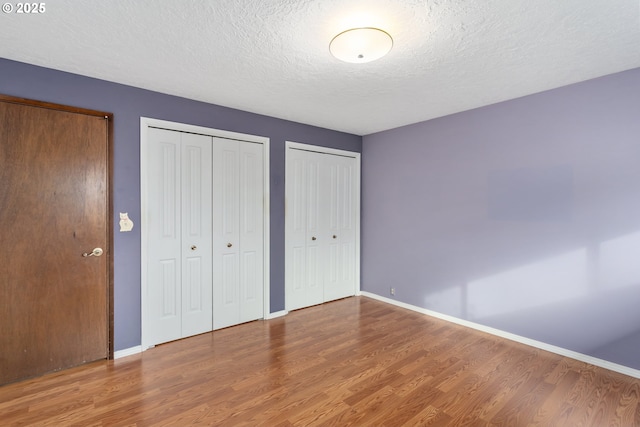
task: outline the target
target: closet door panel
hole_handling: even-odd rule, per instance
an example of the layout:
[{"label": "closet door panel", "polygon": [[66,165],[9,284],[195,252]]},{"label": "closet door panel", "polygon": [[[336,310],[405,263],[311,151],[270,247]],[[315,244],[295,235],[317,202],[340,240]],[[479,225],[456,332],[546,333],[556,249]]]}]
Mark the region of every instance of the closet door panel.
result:
[{"label": "closet door panel", "polygon": [[342,276],[344,291],[350,295],[354,295],[356,291],[355,281],[356,263],[356,234],[357,213],[354,204],[356,181],[356,163],[355,159],[343,159],[342,171],[341,192],[342,207],[340,221],[340,232],[345,237],[341,240],[342,250]]},{"label": "closet door panel", "polygon": [[341,287],[344,291],[344,295],[354,295],[356,291],[355,283],[356,259],[356,218],[358,214],[354,205],[356,182],[356,159],[348,158],[341,159],[339,179],[339,190],[338,195],[340,202],[339,218],[338,222],[339,226],[339,240],[341,248],[340,265],[340,276],[342,280]]},{"label": "closet door panel", "polygon": [[214,277],[214,303],[213,324],[214,330],[239,323],[240,319],[239,313],[240,309],[239,274],[240,273],[239,232],[240,221],[239,214],[239,205],[240,201],[238,189],[239,183],[240,157],[236,141],[219,138],[214,138],[213,152],[214,164],[213,190],[214,206],[214,246],[213,255]]},{"label": "closet door panel", "polygon": [[307,176],[306,185],[306,191],[307,197],[306,202],[306,279],[305,306],[317,305],[323,302],[324,294],[324,280],[325,250],[328,241],[323,230],[324,215],[326,215],[325,205],[321,191],[323,183],[323,157],[305,152],[305,167]]},{"label": "closet door panel", "polygon": [[307,236],[307,211],[306,207],[307,187],[306,163],[304,153],[298,150],[289,150],[287,160],[287,167],[286,192],[289,196],[286,202],[286,214],[288,219],[286,223],[286,230],[291,262],[287,263],[286,268],[287,297],[286,306],[288,310],[294,310],[306,306],[307,278],[307,256],[306,252]]},{"label": "closet door panel", "polygon": [[181,248],[182,254],[182,336],[189,336],[212,330],[212,225],[211,221],[212,209],[212,183],[211,160],[212,156],[211,137],[183,133],[182,138],[182,240]]},{"label": "closet door panel", "polygon": [[329,275],[325,290],[325,301],[334,300],[355,294],[355,273],[356,269],[355,246],[356,231],[355,227],[357,214],[353,202],[355,183],[355,160],[349,157],[331,156],[331,185],[328,190],[331,200],[329,204],[331,206],[330,221],[328,232],[332,242],[329,259]]},{"label": "closet door panel", "polygon": [[148,282],[146,299],[147,303],[145,315],[149,334],[150,342],[157,343],[174,340],[181,337],[181,310],[182,302],[181,283],[182,271],[181,242],[181,231],[182,211],[180,207],[181,175],[181,151],[180,134],[160,129],[149,129],[150,142],[148,156],[150,181],[154,184],[149,187],[148,225],[149,236],[147,272]]},{"label": "closet door panel", "polygon": [[264,251],[264,231],[263,148],[261,144],[222,139],[215,139],[214,144],[214,267],[216,271],[214,289],[214,329],[220,328],[264,317],[263,299],[264,295],[263,281],[264,273],[263,257]]},{"label": "closet door panel", "polygon": [[323,226],[323,236],[327,241],[327,245],[325,275],[325,283],[324,301],[328,301],[339,298],[339,291],[340,247],[338,236],[340,234],[339,219],[340,204],[339,181],[339,166],[336,161],[338,156],[323,155],[323,166],[326,178],[322,189],[325,212],[323,216],[325,219]]},{"label": "closet door panel", "polygon": [[258,319],[263,317],[263,296],[264,292],[263,281],[264,274],[263,257],[264,250],[263,243],[264,202],[263,163],[263,146],[259,144],[242,142],[237,143],[240,153],[239,188],[240,199],[239,210],[240,214],[239,218],[240,228],[239,232],[240,270],[240,323]]}]

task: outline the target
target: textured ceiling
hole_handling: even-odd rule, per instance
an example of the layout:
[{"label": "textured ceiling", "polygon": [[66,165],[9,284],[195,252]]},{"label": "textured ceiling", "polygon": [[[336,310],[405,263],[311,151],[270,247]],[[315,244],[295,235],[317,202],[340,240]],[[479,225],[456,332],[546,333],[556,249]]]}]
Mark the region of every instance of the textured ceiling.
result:
[{"label": "textured ceiling", "polygon": [[[640,0],[160,0],[56,0],[46,2],[46,12],[40,15],[0,14],[0,56],[10,59],[314,125],[362,135],[454,113],[640,66]],[[378,26],[393,35],[395,45],[388,56],[368,64],[341,63],[329,54],[328,44],[335,34],[356,26]]]}]

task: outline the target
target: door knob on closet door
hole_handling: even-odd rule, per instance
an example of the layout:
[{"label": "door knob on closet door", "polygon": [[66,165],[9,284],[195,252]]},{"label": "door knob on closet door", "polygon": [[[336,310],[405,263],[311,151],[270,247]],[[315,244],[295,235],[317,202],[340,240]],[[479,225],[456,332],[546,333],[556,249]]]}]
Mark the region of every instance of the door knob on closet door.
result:
[{"label": "door knob on closet door", "polygon": [[232,243],[227,243],[227,247],[230,248],[232,247]]},{"label": "door knob on closet door", "polygon": [[337,235],[334,235],[332,236],[334,240],[335,239],[337,238]]},{"label": "door knob on closet door", "polygon": [[313,241],[317,240],[315,236],[314,236],[310,239]]},{"label": "door knob on closet door", "polygon": [[195,251],[197,248],[197,246],[195,245],[193,245],[189,248],[193,251]]}]

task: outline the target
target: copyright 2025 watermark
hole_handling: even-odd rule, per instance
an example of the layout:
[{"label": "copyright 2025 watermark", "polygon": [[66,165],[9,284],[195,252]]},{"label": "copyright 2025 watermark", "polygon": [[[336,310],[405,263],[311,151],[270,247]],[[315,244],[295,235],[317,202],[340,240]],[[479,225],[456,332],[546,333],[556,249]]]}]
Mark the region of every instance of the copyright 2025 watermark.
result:
[{"label": "copyright 2025 watermark", "polygon": [[2,12],[6,14],[41,14],[46,13],[46,3],[13,3],[7,2],[2,4]]}]

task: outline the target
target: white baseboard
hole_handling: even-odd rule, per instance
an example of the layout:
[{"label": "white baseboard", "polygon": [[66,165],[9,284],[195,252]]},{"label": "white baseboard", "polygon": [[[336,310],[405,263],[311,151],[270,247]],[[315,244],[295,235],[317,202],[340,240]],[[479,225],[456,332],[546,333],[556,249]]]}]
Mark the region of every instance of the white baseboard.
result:
[{"label": "white baseboard", "polygon": [[635,369],[604,360],[563,348],[517,335],[462,319],[398,301],[365,291],[361,291],[361,295],[400,307],[474,329],[497,336],[567,357],[636,378],[640,378],[640,370]]},{"label": "white baseboard", "polygon": [[117,351],[114,352],[114,359],[117,359],[128,356],[141,353],[142,351],[142,346],[137,346],[126,349]]},{"label": "white baseboard", "polygon": [[273,319],[279,317],[285,316],[290,312],[287,310],[281,310],[281,311],[270,313],[265,316],[264,319],[265,320]]}]

